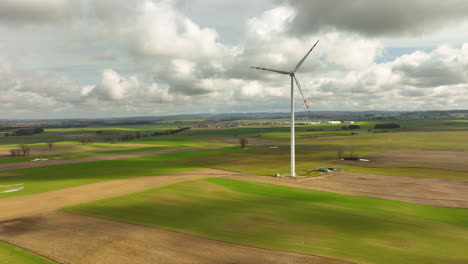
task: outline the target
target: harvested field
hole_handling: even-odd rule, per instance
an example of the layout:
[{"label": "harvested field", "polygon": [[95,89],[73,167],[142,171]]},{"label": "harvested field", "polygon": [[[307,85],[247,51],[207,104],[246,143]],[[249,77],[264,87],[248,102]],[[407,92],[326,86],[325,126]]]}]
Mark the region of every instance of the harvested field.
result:
[{"label": "harvested field", "polygon": [[468,181],[426,178],[402,177],[343,172],[336,172],[317,177],[303,179],[281,178],[268,177],[264,176],[240,175],[235,175],[225,176],[224,178],[266,183],[292,187],[338,193],[366,197],[400,201],[426,205],[462,208],[468,208]]},{"label": "harvested field", "polygon": [[230,146],[205,146],[203,147],[184,148],[172,149],[167,149],[157,150],[138,152],[126,153],[110,154],[93,156],[73,159],[55,160],[49,160],[37,162],[26,162],[16,163],[0,164],[0,171],[19,169],[29,168],[36,167],[41,167],[55,165],[71,164],[89,162],[109,160],[114,160],[132,158],[145,156],[159,154],[164,154],[169,153],[190,151],[209,150],[224,148]]},{"label": "harvested field", "polygon": [[194,236],[147,227],[117,222],[63,212],[54,212],[43,215],[0,222],[0,239],[27,249],[61,263],[88,264],[99,263],[103,264],[136,263],[142,264],[165,263],[211,263],[215,264],[230,263],[293,263],[330,264],[349,263],[342,261],[320,257],[261,249],[202,238]]},{"label": "harvested field", "polygon": [[237,174],[233,172],[209,169],[202,169],[196,171],[163,175],[152,176],[115,180],[96,183],[41,193],[0,199],[0,221],[34,215],[57,210],[65,206],[87,202],[123,194],[130,193],[170,184],[187,180],[209,177],[216,177]]},{"label": "harvested field", "polygon": [[414,151],[392,150],[387,151],[382,151],[368,155],[369,162],[351,161],[342,161],[338,163],[354,166],[389,168],[429,168],[450,170],[457,171],[464,171],[468,172],[468,153],[462,152],[431,151]]}]

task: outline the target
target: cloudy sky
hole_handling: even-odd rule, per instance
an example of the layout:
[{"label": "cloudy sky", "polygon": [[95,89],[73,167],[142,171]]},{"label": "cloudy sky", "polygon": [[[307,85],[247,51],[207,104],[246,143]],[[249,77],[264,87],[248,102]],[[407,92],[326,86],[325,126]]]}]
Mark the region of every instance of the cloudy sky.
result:
[{"label": "cloudy sky", "polygon": [[[468,109],[468,0],[392,0],[198,0],[0,0],[0,118],[54,118],[142,116],[196,113],[261,112],[283,112],[289,109],[289,77],[248,68],[254,65],[291,71],[316,40],[321,40],[297,74],[312,110],[401,110]],[[305,109],[297,92],[296,108]]]}]

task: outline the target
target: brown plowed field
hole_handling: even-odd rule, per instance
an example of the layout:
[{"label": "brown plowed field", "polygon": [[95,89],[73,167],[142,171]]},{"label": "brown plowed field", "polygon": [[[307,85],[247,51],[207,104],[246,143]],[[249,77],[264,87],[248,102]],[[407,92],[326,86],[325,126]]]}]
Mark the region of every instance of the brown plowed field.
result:
[{"label": "brown plowed field", "polygon": [[62,212],[53,212],[42,215],[0,222],[0,240],[17,245],[61,263],[86,264],[121,264],[136,263],[140,264],[185,263],[204,263],[208,264],[239,263],[247,264],[270,263],[298,263],[321,264],[343,264],[347,262],[321,257],[268,250],[256,248],[207,239],[190,235],[147,227],[123,223]]},{"label": "brown plowed field", "polygon": [[168,149],[138,152],[129,153],[107,154],[88,157],[78,158],[72,159],[54,160],[50,160],[34,162],[24,162],[16,163],[0,164],[0,171],[27,168],[49,166],[54,165],[71,164],[78,163],[99,161],[132,158],[151,155],[160,154],[191,151],[208,150],[224,148],[231,146],[225,145],[227,146],[209,146],[188,148]]},{"label": "brown plowed field", "polygon": [[370,167],[397,168],[429,168],[458,171],[468,171],[468,153],[460,152],[430,151],[414,151],[392,150],[387,151],[382,151],[371,154],[366,157],[370,160],[369,162],[355,161],[341,161],[337,163],[355,166]]},{"label": "brown plowed field", "polygon": [[429,178],[422,178],[395,176],[389,176],[366,174],[343,172],[336,172],[317,177],[303,179],[281,178],[268,177],[264,176],[240,175],[236,175],[224,176],[226,178],[281,185],[290,187],[324,191],[366,197],[400,201],[426,205],[462,208],[468,208],[468,181],[458,180],[452,180]]}]

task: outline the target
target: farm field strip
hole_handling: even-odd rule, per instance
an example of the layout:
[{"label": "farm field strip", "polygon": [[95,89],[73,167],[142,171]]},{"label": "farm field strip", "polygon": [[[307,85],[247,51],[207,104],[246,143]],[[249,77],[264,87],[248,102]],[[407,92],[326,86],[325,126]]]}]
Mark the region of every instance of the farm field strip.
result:
[{"label": "farm field strip", "polygon": [[195,141],[177,140],[179,141],[161,140],[153,140],[145,139],[145,141],[140,141],[113,143],[106,143],[96,142],[92,144],[83,144],[79,142],[67,141],[53,143],[52,149],[49,148],[47,143],[41,143],[27,144],[31,149],[31,154],[26,157],[16,157],[14,158],[10,156],[10,149],[18,149],[18,145],[0,145],[0,164],[23,162],[28,162],[37,158],[56,159],[66,159],[84,157],[99,155],[136,152],[170,148],[183,148],[209,146],[217,146],[226,145],[226,143],[220,142],[208,142],[200,140]]},{"label": "farm field strip", "polygon": [[[468,173],[468,153],[464,152],[434,151],[419,151],[397,150],[387,150],[373,153],[367,156],[372,162],[360,163],[361,166],[393,168],[411,167],[415,167],[463,171]],[[346,161],[346,162],[355,164],[355,161]]]},{"label": "farm field strip", "polygon": [[177,152],[195,151],[202,150],[217,149],[230,146],[226,145],[224,146],[210,146],[187,148],[178,148],[160,149],[147,151],[135,152],[128,152],[112,154],[93,155],[93,156],[71,159],[53,160],[49,160],[38,162],[18,163],[4,164],[0,164],[0,171],[20,169],[29,168],[49,166],[56,165],[70,164],[101,161],[123,159],[139,157],[159,154],[163,154]]},{"label": "farm field strip", "polygon": [[238,148],[219,148],[215,149],[182,152],[180,151],[169,153],[114,160],[110,160],[50,166],[13,170],[0,172],[0,185],[9,185],[20,184],[24,187],[21,191],[4,193],[0,193],[0,198],[12,197],[51,191],[82,185],[112,180],[173,173],[198,169],[204,167],[185,164],[181,162],[182,158],[200,156],[204,156],[208,159],[212,159],[232,152],[249,151]]},{"label": "farm field strip", "polygon": [[[114,126],[47,130],[43,133],[31,136],[0,137],[0,154],[5,156],[16,143],[29,143],[35,153],[48,153],[50,161],[29,162],[32,158],[0,158],[0,263],[8,253],[10,263],[43,263],[40,257],[2,242],[3,237],[18,246],[31,245],[30,249],[55,259],[56,253],[78,245],[77,249],[64,255],[60,262],[91,263],[116,263],[130,256],[136,257],[141,263],[170,262],[175,259],[191,263],[193,259],[208,263],[221,257],[210,252],[214,239],[258,247],[339,258],[359,263],[468,263],[461,250],[467,247],[468,170],[465,161],[468,154],[468,120],[397,120],[402,128],[393,130],[373,129],[374,124],[393,121],[359,122],[360,129],[352,130],[333,125],[296,126],[297,171],[300,175],[317,176],[294,179],[265,177],[251,174],[272,175],[279,173],[286,175],[289,170],[289,127],[273,125],[192,129],[175,135],[149,136],[150,132],[172,129],[177,126]],[[259,253],[254,262],[285,263],[290,258],[298,263],[340,263],[336,260],[272,251],[274,258],[262,251],[240,250],[238,245],[226,243],[236,249],[220,247],[221,251],[232,252],[233,261],[250,260],[252,254]],[[168,236],[164,243],[133,235],[135,224],[153,227],[138,227],[203,240],[200,247]],[[141,130],[142,138],[112,144],[104,141]],[[370,159],[370,162],[344,161],[337,159],[338,150]],[[342,168],[343,172],[321,175],[313,170],[319,167]],[[109,224],[104,237],[91,227],[98,220]],[[74,228],[61,220],[72,217],[91,226]],[[112,221],[55,211],[64,206],[78,213],[112,219]],[[87,145],[76,142],[81,135],[94,136],[96,143]],[[248,138],[248,150],[238,150],[239,138]],[[2,171],[2,166],[17,168],[34,163],[31,168]],[[91,246],[78,230],[95,240]],[[47,141],[56,141],[53,151],[48,150]],[[55,159],[68,159],[73,162],[54,164]],[[187,235],[159,230],[154,227],[192,234]],[[46,240],[55,235],[62,244]],[[187,248],[196,248],[204,252],[185,252]],[[178,244],[177,254],[167,253]],[[120,224],[124,235],[113,229]],[[149,255],[142,254],[148,248],[155,248]],[[97,249],[98,253],[89,255],[83,254]],[[200,169],[205,167],[233,170]],[[114,221],[125,221],[133,224],[118,223]],[[104,134],[96,135],[99,128]],[[423,230],[432,230],[426,235]]]},{"label": "farm field strip", "polygon": [[[139,191],[186,180],[210,177],[219,177],[229,179],[271,184],[296,188],[322,191],[366,197],[385,199],[409,202],[419,204],[450,207],[468,208],[468,185],[456,180],[426,179],[361,174],[345,173],[336,173],[323,176],[305,179],[276,178],[246,174],[224,170],[208,169],[199,169],[192,171],[179,172],[167,175],[146,176],[126,179],[112,180],[29,195],[0,199],[0,220],[4,220],[32,215],[59,209],[64,206],[111,197],[117,195]],[[37,205],[33,207],[27,206],[33,203]]]},{"label": "farm field strip", "polygon": [[[91,144],[84,144],[80,142],[76,141],[62,141],[53,143],[55,148],[61,149],[65,147],[80,146],[84,148],[95,149],[101,148],[105,149],[107,148],[110,150],[115,149],[119,150],[120,149],[127,149],[133,147],[138,148],[151,146],[152,145],[143,144],[139,142],[134,141],[126,142],[113,143],[103,142],[95,142]],[[40,147],[44,149],[48,149],[48,144],[43,142],[38,143],[27,144],[34,149],[36,147]],[[17,147],[18,144],[0,144],[0,149],[5,150],[12,148]]]},{"label": "farm field strip", "polygon": [[122,126],[118,125],[116,126],[110,125],[106,126],[96,126],[82,127],[60,128],[48,128],[44,130],[47,132],[52,132],[75,131],[96,131],[100,130],[105,131],[143,131],[147,130],[156,131],[161,131],[180,128],[178,127],[180,126],[172,125],[130,125]]},{"label": "farm field strip", "polygon": [[22,248],[4,242],[0,240],[0,259],[2,264],[55,264],[55,262],[44,257],[40,256]]},{"label": "farm field strip", "polygon": [[56,160],[66,160],[82,158],[103,155],[115,154],[128,153],[150,151],[166,149],[174,149],[179,147],[173,146],[151,146],[153,147],[137,148],[132,148],[128,149],[126,148],[114,150],[90,151],[91,152],[85,151],[82,153],[76,152],[74,155],[73,152],[69,153],[62,153],[55,155],[51,153],[42,155],[31,155],[27,157],[4,158],[0,158],[0,168],[2,164],[21,163],[25,163],[41,161]]},{"label": "farm field strip", "polygon": [[313,190],[365,197],[406,202],[424,205],[447,207],[462,208],[468,209],[468,185],[467,181],[426,178],[400,177],[367,174],[343,172],[336,172],[321,176],[304,179],[276,178],[265,176],[258,176],[245,174],[231,175],[222,178],[278,185],[296,188]]},{"label": "farm field strip", "polygon": [[426,131],[411,132],[401,131],[394,131],[396,132],[360,134],[355,136],[338,137],[320,138],[304,140],[299,140],[298,144],[312,146],[316,145],[333,149],[353,150],[358,153],[363,148],[374,151],[391,150],[408,150],[431,151],[441,151],[468,152],[468,143],[465,139],[468,134],[468,131],[434,131],[436,132]]},{"label": "farm field strip", "polygon": [[[152,184],[147,184],[147,180],[154,183],[164,179],[165,176],[155,176],[153,177],[147,177],[128,179],[120,181],[120,180],[110,182],[106,182],[84,186],[79,186],[74,194],[73,188],[58,191],[56,194],[61,198],[59,199],[53,197],[54,192],[43,193],[37,196],[33,195],[0,200],[0,203],[4,201],[13,206],[13,208],[22,208],[27,207],[28,204],[42,200],[45,201],[37,204],[50,204],[50,201],[54,201],[60,200],[69,195],[73,196],[77,193],[83,194],[88,192],[81,188],[88,188],[93,185],[95,185],[92,193],[99,193],[99,189],[95,186],[101,186],[100,188],[114,193],[108,196],[102,193],[100,195],[94,196],[89,200],[99,199],[103,197],[110,197],[119,193],[114,190],[119,190],[119,186],[126,186],[127,190],[121,193],[131,192],[139,189],[138,185],[135,189],[129,190],[127,186],[135,187],[131,182],[139,182],[140,186],[145,186],[141,190],[151,188]],[[201,170],[179,173],[181,175],[189,175],[187,179],[192,179],[208,177],[221,177],[244,180],[253,180],[250,177],[244,174],[235,173],[231,175],[232,172],[213,170]],[[19,216],[25,217],[31,215],[47,212],[51,210],[55,210],[62,206],[71,204],[81,202],[79,201],[74,201],[70,204],[70,200],[65,199],[65,204],[52,206],[51,208],[39,208],[40,211],[18,212],[19,215],[10,216],[10,218],[15,218]],[[23,199],[23,205],[16,203],[11,203],[9,199],[22,199],[25,198],[29,198],[33,200]],[[258,177],[258,176],[253,179],[264,179],[272,183],[272,180],[279,180],[275,178],[265,177]],[[10,208],[1,208],[0,212],[8,212],[15,211]],[[291,185],[290,187],[308,188],[307,186]],[[51,195],[49,200],[40,197],[43,195]],[[171,179],[175,182],[179,181],[179,179],[174,179],[174,175],[170,175]],[[108,190],[107,186],[114,185],[115,188]],[[300,184],[301,184],[310,180],[299,180]],[[282,182],[275,182],[275,184],[285,184]],[[322,177],[312,180],[314,181],[326,177]],[[30,223],[26,222],[22,224],[29,225]],[[316,262],[319,263],[329,263],[327,262]],[[64,192],[61,195],[60,192]],[[159,184],[155,186],[160,186]]]},{"label": "farm field strip", "polygon": [[[468,173],[463,169],[466,165],[461,157],[468,152],[468,143],[465,139],[468,135],[467,131],[419,132],[401,132],[371,133],[348,136],[316,137],[296,140],[296,163],[298,175],[313,175],[310,171],[319,167],[338,167],[350,172],[386,175],[454,179],[468,180]],[[274,150],[268,149],[258,149],[248,153],[230,154],[211,160],[206,160],[195,158],[186,159],[188,163],[261,175],[288,174],[289,168],[289,145],[278,143],[279,149]],[[343,162],[339,160],[337,154],[340,150],[347,154],[353,153],[360,157],[371,157],[382,151],[395,153],[400,152],[414,152],[411,161],[400,162],[400,167],[385,166],[384,163],[393,159],[398,155],[388,156],[378,161],[372,160],[368,163],[347,161]],[[433,155],[429,155],[434,152],[440,152],[442,159],[438,159]],[[455,155],[460,156],[455,163],[451,158]],[[262,136],[264,141],[269,137]],[[272,132],[263,132],[267,135]]]},{"label": "farm field strip", "polygon": [[[167,175],[148,176],[126,179],[113,180],[63,189],[28,195],[0,199],[0,221],[25,217],[52,211],[57,210],[63,207],[86,202],[107,198],[115,196],[144,190],[156,187],[175,183],[187,180],[209,177],[218,177],[235,174],[237,173],[218,170],[204,169]],[[36,206],[29,206],[32,204]]]},{"label": "farm field strip", "polygon": [[[45,214],[0,223],[0,230],[8,229],[9,233],[0,233],[0,238],[56,260],[61,263],[87,264],[94,263],[106,264],[125,263],[153,264],[158,263],[200,263],[209,264],[232,263],[282,263],[300,264],[304,263],[313,264],[347,264],[347,262],[322,257],[270,250],[223,242],[186,234],[119,222],[63,212],[53,212]],[[11,264],[30,264],[27,262],[11,262]]]},{"label": "farm field strip", "polygon": [[324,256],[359,263],[377,263],[381,264],[408,263],[425,263],[429,264],[450,263],[464,263],[468,261],[465,251],[468,244],[468,211],[464,209],[426,206],[401,202],[359,197],[265,184],[219,178],[207,178],[184,182],[65,208],[68,211],[112,220],[165,229],[223,241],[269,249]]},{"label": "farm field strip", "polygon": [[[375,167],[371,167],[372,163],[345,161],[338,160],[336,152],[323,146],[304,146],[298,145],[296,149],[296,171],[299,175],[306,176],[310,176],[318,174],[314,170],[320,167],[330,167],[339,168],[347,172],[384,175],[413,177],[424,178],[436,178],[449,179],[468,180],[468,172],[464,171],[458,171],[452,166],[445,166],[450,163],[443,163],[444,169],[438,169],[422,167],[405,167],[401,168]],[[230,170],[252,174],[272,176],[276,173],[284,175],[288,175],[289,167],[289,146],[280,145],[278,149],[271,149],[267,148],[259,149],[253,149],[248,152],[231,153],[210,159],[205,159],[197,157],[188,157],[182,160],[184,163],[199,166]],[[424,163],[428,166],[434,166],[429,163]],[[372,153],[371,150],[365,153]],[[467,166],[462,164],[460,167]],[[424,154],[424,152],[419,153]]]}]

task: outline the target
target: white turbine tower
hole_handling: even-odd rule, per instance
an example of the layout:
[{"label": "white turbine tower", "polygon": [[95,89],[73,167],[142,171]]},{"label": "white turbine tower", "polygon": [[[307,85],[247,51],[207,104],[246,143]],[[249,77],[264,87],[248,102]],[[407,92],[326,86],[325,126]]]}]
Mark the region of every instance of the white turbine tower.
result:
[{"label": "white turbine tower", "polygon": [[290,104],[291,110],[291,176],[294,177],[296,176],[295,171],[295,132],[294,109],[294,80],[297,85],[305,104],[308,109],[309,107],[305,98],[302,91],[301,86],[298,80],[295,76],[296,71],[299,69],[308,56],[318,43],[320,41],[317,41],[302,59],[298,63],[293,71],[287,71],[270,69],[258,67],[251,67],[251,68],[268,71],[289,75],[291,78],[291,100]]}]

